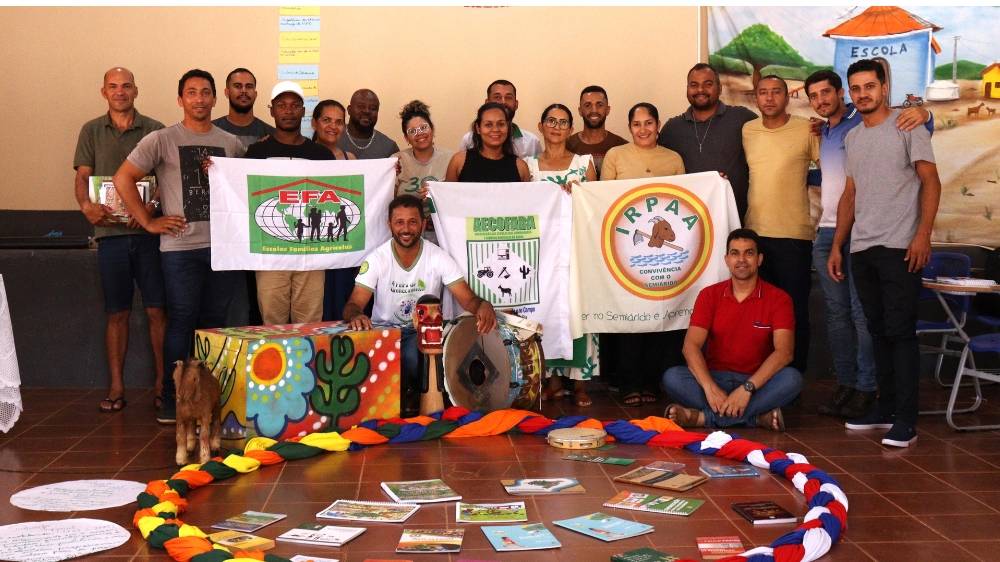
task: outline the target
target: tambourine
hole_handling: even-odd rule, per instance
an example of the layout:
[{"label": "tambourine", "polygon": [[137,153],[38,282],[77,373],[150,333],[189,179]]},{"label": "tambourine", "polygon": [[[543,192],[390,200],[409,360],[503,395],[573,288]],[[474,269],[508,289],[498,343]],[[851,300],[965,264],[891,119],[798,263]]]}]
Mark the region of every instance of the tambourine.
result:
[{"label": "tambourine", "polygon": [[550,431],[547,437],[548,444],[554,447],[564,449],[593,449],[603,446],[605,443],[606,432],[602,430],[589,428],[564,428]]}]

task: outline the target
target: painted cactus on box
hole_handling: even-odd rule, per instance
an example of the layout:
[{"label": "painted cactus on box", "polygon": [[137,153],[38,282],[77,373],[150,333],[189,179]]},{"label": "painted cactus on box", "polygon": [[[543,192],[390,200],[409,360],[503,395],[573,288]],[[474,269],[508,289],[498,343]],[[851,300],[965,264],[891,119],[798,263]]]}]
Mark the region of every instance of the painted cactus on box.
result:
[{"label": "painted cactus on box", "polygon": [[240,440],[261,436],[279,440],[329,428],[347,428],[364,420],[393,418],[399,415],[400,381],[400,333],[398,329],[380,328],[364,332],[347,331],[341,323],[319,323],[315,324],[214,329],[196,331],[195,355],[206,362],[220,382],[222,389],[223,439]]}]

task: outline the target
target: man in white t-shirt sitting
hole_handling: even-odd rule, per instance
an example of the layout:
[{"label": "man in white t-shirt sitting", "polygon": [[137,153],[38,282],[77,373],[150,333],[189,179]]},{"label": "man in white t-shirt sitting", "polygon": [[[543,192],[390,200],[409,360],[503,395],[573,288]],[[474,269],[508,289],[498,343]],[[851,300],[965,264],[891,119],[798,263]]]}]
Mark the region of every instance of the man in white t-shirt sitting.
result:
[{"label": "man in white t-shirt sitting", "polygon": [[[443,287],[447,287],[462,308],[476,316],[478,332],[485,334],[496,328],[496,317],[492,305],[475,295],[465,280],[461,269],[452,257],[438,246],[422,238],[425,221],[421,199],[406,193],[396,197],[389,204],[389,226],[393,238],[374,250],[361,265],[353,290],[343,312],[343,318],[354,330],[370,330],[373,323],[402,327],[401,351],[403,390],[415,391],[421,370],[415,330],[412,325],[412,314],[417,301],[424,293],[441,297]],[[362,311],[375,294],[372,318],[368,318]],[[414,398],[404,395],[404,402]]]}]

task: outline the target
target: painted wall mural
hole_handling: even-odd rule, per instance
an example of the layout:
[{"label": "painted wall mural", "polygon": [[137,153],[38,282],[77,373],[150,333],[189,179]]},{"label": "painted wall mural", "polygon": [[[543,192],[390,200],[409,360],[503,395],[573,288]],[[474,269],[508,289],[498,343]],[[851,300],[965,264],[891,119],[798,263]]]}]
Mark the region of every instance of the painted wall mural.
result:
[{"label": "painted wall mural", "polygon": [[804,79],[817,69],[832,68],[846,81],[847,66],[862,58],[882,58],[889,64],[890,103],[895,107],[919,104],[933,113],[935,119],[934,148],[943,190],[933,238],[935,242],[958,242],[1000,247],[1000,115],[1000,52],[991,23],[1000,20],[999,7],[892,7],[764,7],[734,6],[709,8],[709,62],[722,72],[723,102],[755,108],[752,92],[752,74],[776,74],[788,80],[791,97],[789,112],[806,117],[815,116],[802,89]]},{"label": "painted wall mural", "polygon": [[362,332],[349,331],[340,323],[317,323],[311,324],[197,330],[195,356],[205,362],[219,380],[222,391],[222,435],[224,440],[239,441],[259,436],[281,440],[331,428],[346,429],[364,420],[395,418],[400,414],[400,330],[393,328],[383,328]]}]

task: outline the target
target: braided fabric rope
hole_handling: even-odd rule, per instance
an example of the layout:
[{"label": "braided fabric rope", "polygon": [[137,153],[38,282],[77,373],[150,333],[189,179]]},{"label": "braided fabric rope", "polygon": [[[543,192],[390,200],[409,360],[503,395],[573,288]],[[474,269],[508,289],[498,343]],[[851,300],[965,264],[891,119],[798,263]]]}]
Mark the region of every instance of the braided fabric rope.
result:
[{"label": "braided fabric rope", "polygon": [[171,559],[183,562],[289,562],[286,558],[258,551],[234,552],[210,542],[201,530],[177,518],[189,506],[185,497],[191,490],[269,465],[316,456],[325,452],[355,450],[371,445],[486,436],[515,432],[545,436],[554,429],[577,427],[604,429],[609,441],[688,450],[693,453],[744,462],[786,478],[805,496],[809,509],[800,525],[775,540],[768,546],[751,549],[739,555],[725,558],[723,562],[808,562],[823,556],[846,530],[848,499],[836,481],[799,454],[784,452],[719,431],[708,434],[684,431],[672,421],[661,417],[603,422],[583,416],[567,416],[554,420],[526,410],[501,410],[485,414],[454,406],[432,416],[365,422],[342,433],[332,431],[314,433],[280,442],[262,437],[253,438],[247,443],[243,455],[232,454],[224,458],[217,457],[201,465],[193,464],[184,467],[169,479],[151,481],[137,498],[138,508],[132,522],[150,546],[166,550]]}]

